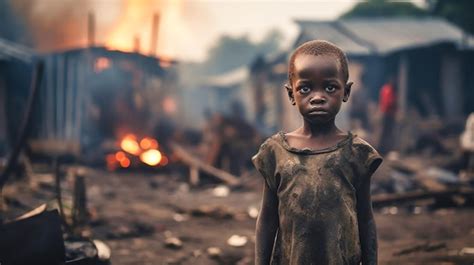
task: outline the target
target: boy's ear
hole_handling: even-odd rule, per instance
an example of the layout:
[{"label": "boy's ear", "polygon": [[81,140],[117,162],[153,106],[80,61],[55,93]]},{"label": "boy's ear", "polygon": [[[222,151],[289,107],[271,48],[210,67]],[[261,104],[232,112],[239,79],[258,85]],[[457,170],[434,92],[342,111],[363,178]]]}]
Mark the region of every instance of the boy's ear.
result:
[{"label": "boy's ear", "polygon": [[349,82],[345,85],[344,89],[344,93],[343,102],[347,102],[349,98],[351,90],[351,88],[353,84],[353,82]]},{"label": "boy's ear", "polygon": [[285,84],[284,86],[287,91],[289,99],[292,105],[296,105],[293,93],[293,89],[292,88],[289,84]]}]

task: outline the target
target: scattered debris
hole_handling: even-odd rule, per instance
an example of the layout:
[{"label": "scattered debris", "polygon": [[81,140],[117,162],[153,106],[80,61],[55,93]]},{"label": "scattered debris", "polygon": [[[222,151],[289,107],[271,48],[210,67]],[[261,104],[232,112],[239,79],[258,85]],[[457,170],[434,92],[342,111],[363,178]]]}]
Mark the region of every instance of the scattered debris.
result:
[{"label": "scattered debris", "polygon": [[154,233],[155,229],[152,225],[138,221],[133,221],[131,224],[127,225],[120,225],[114,229],[115,228],[111,228],[108,233],[107,231],[106,238],[111,239],[121,239],[137,237],[148,236]]},{"label": "scattered debris", "polygon": [[459,253],[461,255],[474,255],[474,247],[464,247],[464,249],[463,247]]},{"label": "scattered debris", "polygon": [[204,205],[196,209],[192,209],[190,212],[191,215],[197,217],[203,217],[205,216],[214,218],[219,219],[229,219],[233,218],[235,214],[228,209],[228,208],[221,206],[210,206]]},{"label": "scattered debris", "polygon": [[217,247],[209,247],[207,250],[207,252],[210,258],[215,259],[219,257],[222,253],[221,249]]},{"label": "scattered debris", "polygon": [[185,214],[175,213],[173,216],[173,220],[177,221],[175,222],[180,222],[187,221],[189,218],[189,216]]},{"label": "scattered debris", "polygon": [[247,237],[245,236],[233,235],[227,240],[227,244],[234,247],[241,247],[246,245],[248,241]]},{"label": "scattered debris", "polygon": [[192,185],[197,185],[199,181],[199,170],[200,170],[226,183],[231,186],[236,186],[240,184],[239,179],[235,176],[227,172],[220,169],[214,167],[206,163],[195,157],[186,151],[185,148],[176,143],[170,144],[170,145],[174,155],[179,158],[182,162],[190,167],[190,177]]},{"label": "scattered debris", "polygon": [[179,238],[175,237],[169,237],[165,239],[165,245],[167,248],[174,249],[181,249],[183,245],[182,241]]},{"label": "scattered debris", "polygon": [[192,256],[196,258],[200,257],[200,255],[201,257],[203,253],[202,250],[198,249],[196,251],[195,249],[192,253]]},{"label": "scattered debris", "polygon": [[410,254],[416,252],[422,252],[422,251],[426,252],[430,252],[445,248],[447,247],[445,243],[434,243],[426,242],[426,243],[413,246],[413,247],[406,248],[396,252],[392,255],[397,256],[398,256]]},{"label": "scattered debris", "polygon": [[97,249],[97,255],[100,261],[106,261],[110,259],[111,255],[111,251],[109,247],[102,241],[98,240],[93,240],[93,242],[95,246]]},{"label": "scattered debris", "polygon": [[251,217],[252,219],[256,219],[258,217],[259,211],[257,207],[253,206],[252,206],[250,207],[249,207],[247,212],[250,218]]},{"label": "scattered debris", "polygon": [[401,193],[391,194],[377,194],[372,196],[373,207],[381,207],[400,203],[411,202],[418,200],[428,199],[432,198],[435,199],[443,199],[450,198],[455,195],[463,197],[470,198],[474,196],[474,189],[470,188],[455,188],[439,191],[417,191]]},{"label": "scattered debris", "polygon": [[219,185],[212,190],[212,194],[216,197],[227,197],[230,193],[230,188],[224,185]]},{"label": "scattered debris", "polygon": [[66,260],[71,261],[75,261],[82,260],[80,261],[89,260],[95,260],[98,256],[98,249],[97,249],[95,244],[92,242],[88,240],[65,240],[64,243],[65,246]]}]

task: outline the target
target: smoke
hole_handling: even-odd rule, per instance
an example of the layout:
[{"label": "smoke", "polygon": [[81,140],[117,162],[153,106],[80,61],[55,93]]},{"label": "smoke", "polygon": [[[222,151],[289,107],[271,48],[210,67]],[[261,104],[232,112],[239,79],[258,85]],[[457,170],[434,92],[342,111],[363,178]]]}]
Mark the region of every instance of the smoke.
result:
[{"label": "smoke", "polygon": [[34,48],[41,52],[47,52],[81,46],[86,44],[86,28],[87,10],[91,7],[89,1],[81,1],[85,4],[77,5],[74,0],[51,1],[29,0],[16,0],[11,2],[14,11],[25,23],[31,36]]}]

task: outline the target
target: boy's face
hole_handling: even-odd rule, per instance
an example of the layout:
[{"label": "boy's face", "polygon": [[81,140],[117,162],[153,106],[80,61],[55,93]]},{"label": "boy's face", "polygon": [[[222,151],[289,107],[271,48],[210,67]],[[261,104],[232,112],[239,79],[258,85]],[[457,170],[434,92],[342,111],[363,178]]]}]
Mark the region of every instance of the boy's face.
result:
[{"label": "boy's face", "polygon": [[288,88],[288,94],[293,105],[296,105],[304,119],[312,123],[325,123],[333,120],[338,112],[343,101],[347,101],[352,83],[344,83],[340,64],[332,55],[322,55],[318,56],[312,55],[300,54],[295,58],[294,65],[294,77],[290,88]]}]

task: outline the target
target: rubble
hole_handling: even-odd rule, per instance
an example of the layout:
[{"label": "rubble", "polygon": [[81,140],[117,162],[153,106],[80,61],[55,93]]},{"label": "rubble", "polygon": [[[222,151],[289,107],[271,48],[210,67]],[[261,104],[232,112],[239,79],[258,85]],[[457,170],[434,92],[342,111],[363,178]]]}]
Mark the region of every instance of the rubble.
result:
[{"label": "rubble", "polygon": [[165,239],[165,245],[167,248],[174,249],[181,249],[183,247],[183,243],[182,242],[179,238],[175,237],[169,237]]},{"label": "rubble", "polygon": [[97,255],[99,260],[104,261],[110,260],[111,255],[111,251],[110,249],[103,241],[95,239],[93,242],[95,246],[97,249]]},{"label": "rubble", "polygon": [[223,185],[219,185],[212,190],[212,194],[216,197],[227,197],[229,195],[230,191],[230,190],[227,186]]},{"label": "rubble", "polygon": [[421,244],[407,248],[401,250],[396,252],[392,255],[397,256],[398,256],[410,254],[415,252],[419,252],[423,251],[426,252],[430,252],[445,248],[447,247],[446,243],[440,242],[442,243],[433,243],[428,242]]},{"label": "rubble", "polygon": [[247,212],[249,217],[253,219],[256,219],[258,217],[259,211],[257,207],[252,206],[248,208]]},{"label": "rubble", "polygon": [[221,206],[213,206],[203,205],[198,208],[190,210],[190,214],[193,216],[198,217],[205,217],[203,216],[219,219],[231,219],[235,216],[234,212],[230,211],[227,207]]},{"label": "rubble", "polygon": [[217,247],[209,247],[206,251],[209,256],[211,259],[215,259],[219,257],[222,253],[221,249]]},{"label": "rubble", "polygon": [[248,241],[247,237],[246,236],[234,235],[233,235],[227,240],[227,244],[234,247],[242,247],[246,245]]}]

